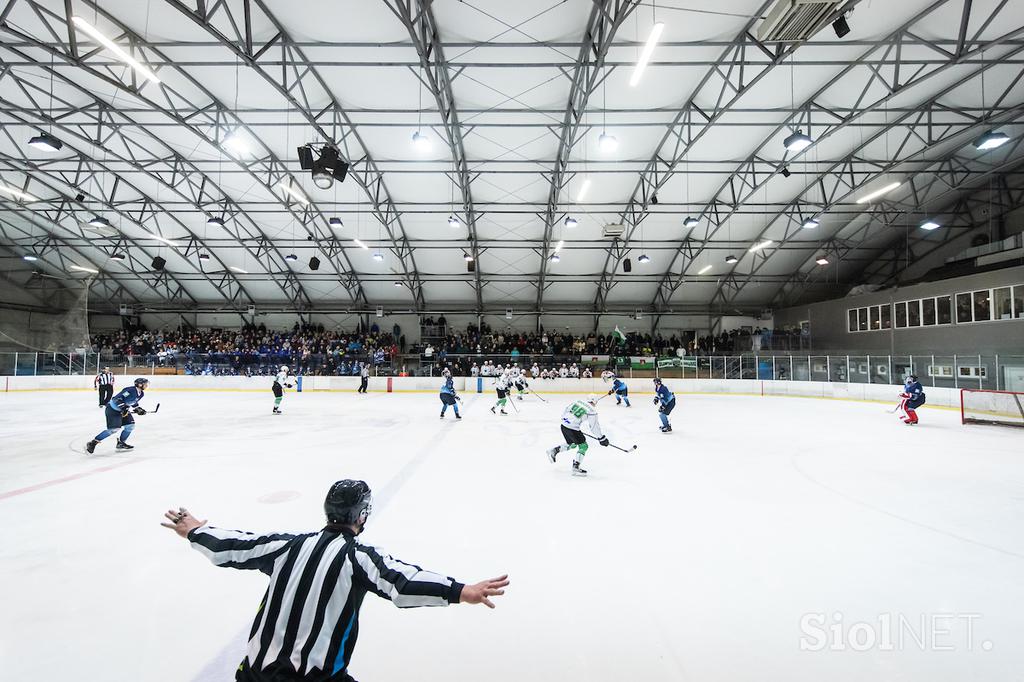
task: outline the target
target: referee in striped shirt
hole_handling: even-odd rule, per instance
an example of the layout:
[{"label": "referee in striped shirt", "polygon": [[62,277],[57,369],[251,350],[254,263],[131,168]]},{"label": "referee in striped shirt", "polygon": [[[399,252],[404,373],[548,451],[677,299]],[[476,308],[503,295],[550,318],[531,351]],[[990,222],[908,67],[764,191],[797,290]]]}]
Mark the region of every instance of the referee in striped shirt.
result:
[{"label": "referee in striped shirt", "polygon": [[99,398],[99,407],[105,407],[113,395],[114,381],[114,376],[109,367],[104,367],[102,372],[97,375],[94,380],[94,388],[98,388]]},{"label": "referee in striped shirt", "polygon": [[327,524],[321,531],[301,534],[274,533],[261,535],[212,527],[192,516],[184,507],[166,512],[167,522],[161,523],[191,541],[191,546],[219,566],[262,571],[270,577],[270,584],[258,610],[249,637],[246,655],[235,674],[236,682],[266,682],[305,681],[356,682],[347,672],[358,634],[358,613],[365,594],[370,591],[402,608],[460,603],[494,605],[488,597],[503,595],[508,575],[468,585],[401,561],[357,540],[371,511],[371,491],[365,482],[345,479],[332,485],[324,502]]}]

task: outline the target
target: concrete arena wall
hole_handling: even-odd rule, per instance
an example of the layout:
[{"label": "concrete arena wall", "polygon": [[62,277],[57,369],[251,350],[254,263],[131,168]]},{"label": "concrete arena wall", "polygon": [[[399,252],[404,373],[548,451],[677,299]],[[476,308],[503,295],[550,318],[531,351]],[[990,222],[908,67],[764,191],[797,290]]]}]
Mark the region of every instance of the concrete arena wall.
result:
[{"label": "concrete arena wall", "polygon": [[[782,396],[879,402],[895,404],[901,387],[882,384],[853,384],[826,382],[696,379],[676,379],[665,382],[678,394],[720,394]],[[158,395],[160,391],[237,391],[270,392],[270,377],[226,377],[169,375],[151,377],[152,395]],[[0,376],[0,392],[27,391],[93,390],[93,376]],[[393,392],[437,393],[442,383],[441,378],[417,377],[371,377],[369,383],[370,392],[387,392],[389,388]],[[609,386],[598,379],[556,379],[532,381],[530,386],[541,394],[599,394],[607,392]],[[302,378],[301,391],[355,391],[359,385],[359,377],[313,376]],[[928,406],[960,408],[959,389],[931,387],[926,389]],[[455,377],[454,383],[456,390],[463,393],[477,393],[478,379]],[[648,396],[654,392],[650,379],[632,381],[632,394]],[[483,393],[492,393],[491,379],[482,378]],[[121,387],[128,382],[118,382]]]}]

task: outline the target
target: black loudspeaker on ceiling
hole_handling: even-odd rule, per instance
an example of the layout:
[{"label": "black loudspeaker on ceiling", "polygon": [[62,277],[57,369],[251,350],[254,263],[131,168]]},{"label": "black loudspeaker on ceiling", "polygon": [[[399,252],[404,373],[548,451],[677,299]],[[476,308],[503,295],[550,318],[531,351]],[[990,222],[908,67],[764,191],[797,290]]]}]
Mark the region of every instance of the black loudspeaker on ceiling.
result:
[{"label": "black loudspeaker on ceiling", "polygon": [[166,264],[166,260],[159,256],[153,258],[151,265],[154,271],[160,271],[164,270]]},{"label": "black loudspeaker on ceiling", "polygon": [[631,259],[627,258],[623,260],[623,271],[627,273],[631,272],[632,268],[632,264]]}]

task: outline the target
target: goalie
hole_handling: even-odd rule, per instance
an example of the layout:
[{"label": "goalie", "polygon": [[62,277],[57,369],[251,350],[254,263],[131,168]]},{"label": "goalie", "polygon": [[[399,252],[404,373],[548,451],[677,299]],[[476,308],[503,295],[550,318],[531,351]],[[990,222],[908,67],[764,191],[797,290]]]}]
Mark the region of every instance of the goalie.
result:
[{"label": "goalie", "polygon": [[917,408],[925,404],[926,400],[925,394],[922,386],[915,375],[911,374],[906,378],[903,391],[899,396],[902,400],[900,407],[903,414],[903,422],[908,425],[914,425],[918,424]]}]

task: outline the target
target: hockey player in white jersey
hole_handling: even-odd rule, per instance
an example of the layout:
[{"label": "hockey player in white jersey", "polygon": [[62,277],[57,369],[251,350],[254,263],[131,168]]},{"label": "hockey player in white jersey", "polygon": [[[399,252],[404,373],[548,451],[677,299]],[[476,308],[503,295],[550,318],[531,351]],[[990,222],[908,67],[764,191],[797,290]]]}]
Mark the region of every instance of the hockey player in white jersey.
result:
[{"label": "hockey player in white jersey", "polygon": [[509,382],[508,375],[503,372],[496,377],[495,383],[495,387],[498,399],[495,404],[491,408],[491,413],[497,413],[496,410],[500,408],[500,415],[508,415],[504,408],[507,401],[509,390]]},{"label": "hockey player in white jersey", "polygon": [[[601,446],[608,446],[609,442],[602,432],[599,422],[596,408],[597,398],[590,395],[586,400],[577,400],[565,408],[561,420],[561,431],[566,444],[553,447],[547,451],[548,458],[552,463],[556,462],[558,453],[573,449],[577,450],[573,460],[572,474],[576,476],[587,476],[587,471],[580,466],[588,448],[586,435],[596,438]],[[585,427],[587,432],[582,431]]]},{"label": "hockey player in white jersey", "polygon": [[527,383],[525,374],[522,372],[517,363],[513,363],[509,372],[509,382],[510,386],[514,386],[517,392],[517,399],[521,401],[528,385]]},{"label": "hockey player in white jersey", "polygon": [[279,415],[283,413],[280,409],[280,405],[283,399],[284,391],[285,387],[292,388],[291,378],[288,366],[282,365],[278,373],[275,377],[272,389],[275,398],[273,410],[272,414]]}]

